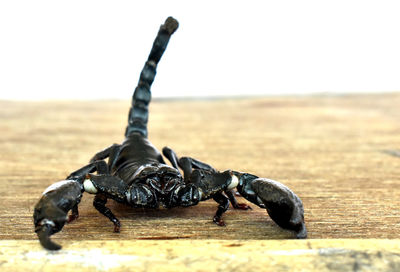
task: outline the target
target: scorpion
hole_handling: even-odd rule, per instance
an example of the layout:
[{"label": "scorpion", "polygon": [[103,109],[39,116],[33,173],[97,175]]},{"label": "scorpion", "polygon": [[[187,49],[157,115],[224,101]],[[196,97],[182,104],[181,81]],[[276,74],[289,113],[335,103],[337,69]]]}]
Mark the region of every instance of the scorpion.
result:
[{"label": "scorpion", "polygon": [[115,232],[120,232],[121,223],[106,205],[108,198],[135,208],[157,208],[161,205],[166,208],[195,206],[200,202],[211,198],[219,204],[213,220],[218,226],[226,226],[221,216],[228,210],[230,202],[235,209],[252,209],[246,204],[238,203],[234,194],[238,194],[261,208],[265,209],[274,222],[280,227],[294,232],[296,238],[307,238],[307,232],[304,221],[304,211],[302,202],[299,197],[284,185],[276,181],[251,174],[232,170],[218,171],[209,165],[190,157],[178,157],[170,147],[163,147],[162,153],[172,166],[167,165],[162,155],[149,141],[147,126],[151,93],[150,88],[155,78],[157,66],[169,42],[171,35],[177,30],[179,23],[173,17],[168,17],[165,23],[161,25],[147,60],[141,72],[138,84],[134,91],[124,141],[120,144],[114,144],[95,154],[87,165],[73,172],[64,180],[54,183],[46,189],[34,209],[33,219],[36,233],[42,246],[49,250],[58,250],[62,247],[51,240],[50,236],[60,231],[68,223],[79,217],[78,206],[84,192],[95,194],[93,204],[96,209],[113,223]]}]

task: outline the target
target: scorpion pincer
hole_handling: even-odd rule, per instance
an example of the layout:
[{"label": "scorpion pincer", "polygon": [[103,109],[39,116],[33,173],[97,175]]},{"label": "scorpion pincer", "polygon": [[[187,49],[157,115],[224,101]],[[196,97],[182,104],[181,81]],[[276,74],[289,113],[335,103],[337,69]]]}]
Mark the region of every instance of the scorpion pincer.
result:
[{"label": "scorpion pincer", "polygon": [[186,207],[196,205],[200,202],[212,198],[219,204],[213,220],[217,225],[225,226],[222,215],[228,209],[230,202],[235,209],[250,209],[249,205],[237,203],[233,188],[249,201],[266,210],[272,219],[282,228],[293,231],[297,238],[306,238],[307,233],[304,221],[304,210],[300,198],[284,185],[278,182],[246,173],[229,170],[220,172],[207,164],[190,157],[178,157],[174,151],[167,146],[162,149],[163,156],[168,159],[172,166],[166,164],[162,155],[148,140],[148,108],[151,98],[150,88],[156,75],[156,69],[171,37],[178,27],[178,22],[170,16],[160,28],[142,72],[132,98],[132,105],[129,112],[128,123],[125,133],[125,140],[120,144],[114,144],[94,155],[89,164],[71,173],[65,180],[55,183],[45,190],[34,210],[34,219],[35,231],[43,247],[50,250],[57,250],[62,247],[50,239],[51,235],[60,231],[66,223],[78,218],[78,206],[84,192],[95,194],[93,206],[114,224],[114,232],[120,232],[121,223],[106,205],[108,199],[134,207],[156,208],[161,205],[167,208],[179,206]]}]

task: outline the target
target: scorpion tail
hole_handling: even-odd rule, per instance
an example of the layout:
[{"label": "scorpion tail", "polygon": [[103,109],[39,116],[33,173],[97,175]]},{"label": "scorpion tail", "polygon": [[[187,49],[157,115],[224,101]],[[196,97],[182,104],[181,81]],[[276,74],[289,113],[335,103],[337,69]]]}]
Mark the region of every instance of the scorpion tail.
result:
[{"label": "scorpion tail", "polygon": [[177,21],[173,17],[168,17],[165,22],[160,28],[151,50],[150,54],[140,75],[139,81],[132,98],[132,104],[129,112],[128,123],[125,134],[126,137],[134,133],[138,133],[145,137],[148,135],[147,127],[148,117],[148,108],[151,98],[151,93],[150,89],[155,77],[157,65],[161,58],[168,44],[171,35],[175,32],[179,25]]}]

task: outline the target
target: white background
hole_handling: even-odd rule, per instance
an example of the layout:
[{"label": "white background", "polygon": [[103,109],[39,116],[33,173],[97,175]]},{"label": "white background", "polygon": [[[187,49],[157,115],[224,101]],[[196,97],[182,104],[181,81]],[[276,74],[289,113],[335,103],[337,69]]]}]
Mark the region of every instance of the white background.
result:
[{"label": "white background", "polygon": [[171,39],[169,46],[159,65],[158,74],[152,88],[153,97],[190,96],[305,94],[312,93],[383,92],[400,91],[400,1],[197,1],[73,1],[14,1],[0,1],[0,99],[79,99],[130,98],[159,27],[169,15],[179,19],[180,27]]}]

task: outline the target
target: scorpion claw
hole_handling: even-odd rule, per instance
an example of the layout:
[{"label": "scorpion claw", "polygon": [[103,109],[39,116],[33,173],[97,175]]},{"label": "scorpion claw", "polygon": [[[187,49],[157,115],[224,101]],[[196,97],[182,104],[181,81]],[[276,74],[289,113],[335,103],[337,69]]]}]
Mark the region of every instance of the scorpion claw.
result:
[{"label": "scorpion claw", "polygon": [[265,208],[273,221],[283,228],[295,232],[297,238],[301,239],[307,237],[307,232],[304,220],[304,211],[302,202],[299,197],[286,186],[276,181],[264,178],[259,178],[253,175],[245,173],[235,173],[240,180],[238,188],[240,194],[250,201],[262,208]]},{"label": "scorpion claw", "polygon": [[307,238],[307,231],[304,223],[304,221],[301,225],[300,229],[297,231],[296,236],[297,239],[303,239]]},{"label": "scorpion claw", "polygon": [[[42,197],[36,205],[34,211],[33,220],[34,218],[35,231],[37,234],[40,242],[46,249],[53,250],[59,250],[61,246],[51,241],[50,236],[60,231],[68,220],[75,219],[78,215],[77,206],[82,196],[83,186],[75,180],[64,180],[52,185],[45,190]],[[67,215],[72,208],[72,213],[69,219]]]},{"label": "scorpion claw", "polygon": [[304,211],[302,202],[299,197],[286,186],[276,181],[263,178],[260,178],[255,180],[252,187],[265,206],[268,213],[273,220],[281,227],[295,232],[297,238],[307,238],[307,233],[304,221]]},{"label": "scorpion claw", "polygon": [[40,242],[43,247],[49,250],[60,250],[61,248],[61,246],[50,239],[50,235],[52,234],[52,228],[49,224],[45,224],[40,226],[35,230],[38,236]]}]

